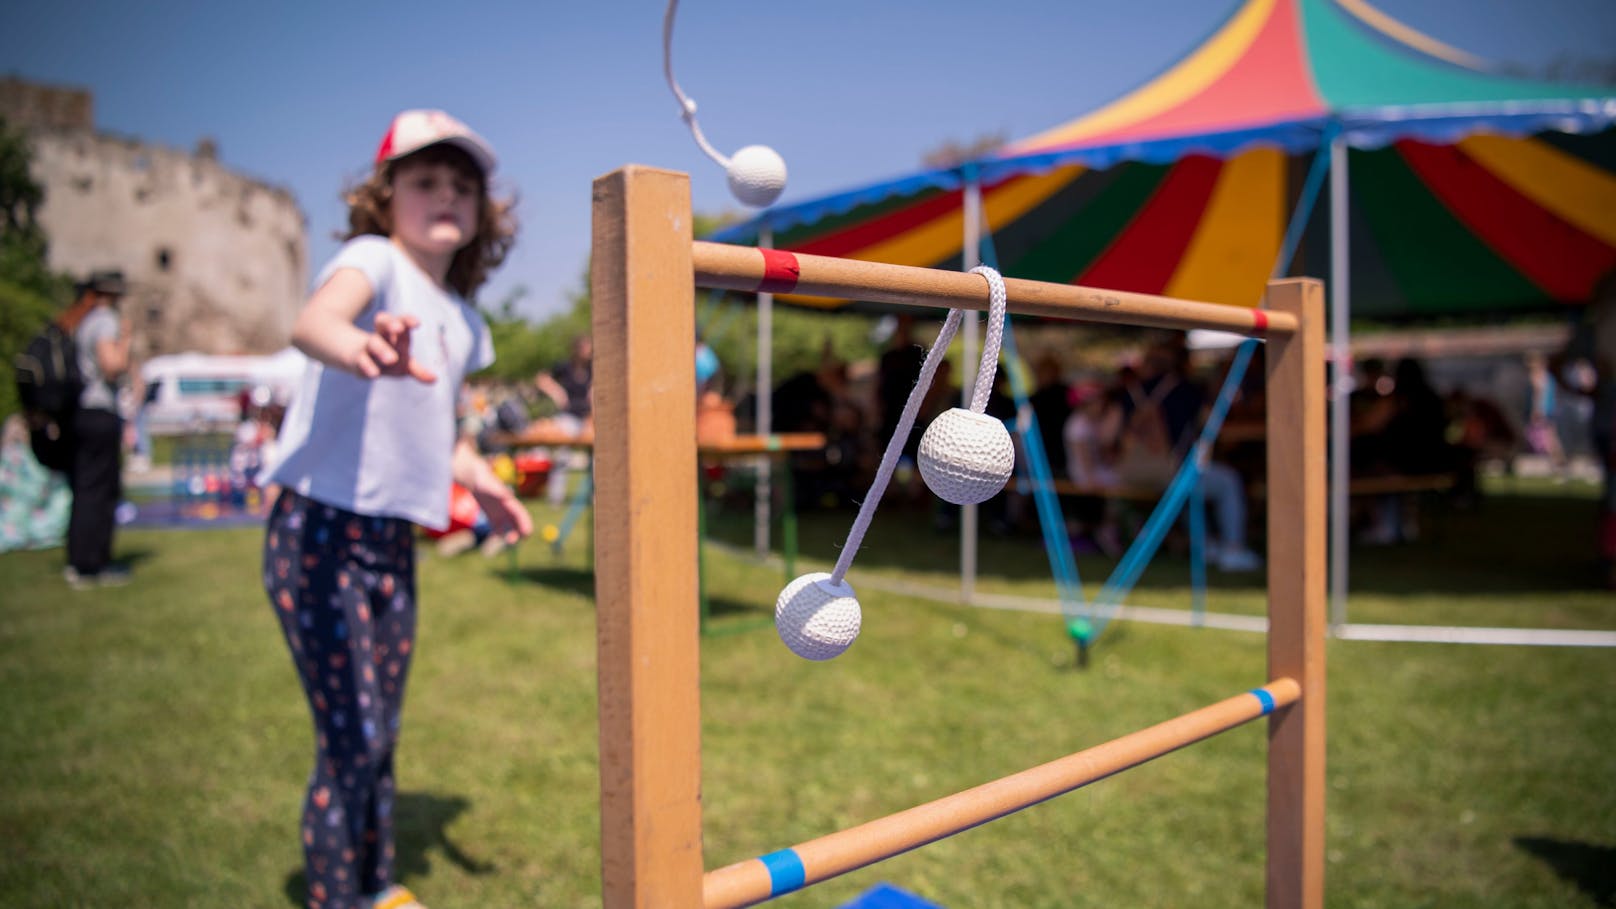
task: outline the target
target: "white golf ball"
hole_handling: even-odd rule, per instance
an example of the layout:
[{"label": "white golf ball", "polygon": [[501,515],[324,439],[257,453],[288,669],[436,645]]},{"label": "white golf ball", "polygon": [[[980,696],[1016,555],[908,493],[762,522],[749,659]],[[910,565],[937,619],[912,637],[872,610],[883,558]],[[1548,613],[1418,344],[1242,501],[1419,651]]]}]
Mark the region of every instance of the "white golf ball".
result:
[{"label": "white golf ball", "polygon": [[918,465],[924,482],[933,493],[946,501],[960,505],[981,503],[997,494],[1008,481],[1014,467],[1014,447],[1005,425],[994,417],[960,408],[952,408],[936,418],[924,433],[918,448]]},{"label": "white golf ball", "polygon": [[795,654],[806,659],[820,661],[834,658],[846,650],[859,635],[861,624],[861,608],[850,585],[832,582],[830,573],[814,572],[798,577],[786,586],[777,599],[775,621],[778,634],[787,647]]},{"label": "white golf ball", "polygon": [[768,146],[750,145],[740,149],[731,157],[727,170],[728,185],[733,195],[745,205],[762,208],[771,205],[783,191],[787,177],[786,165],[781,156]]}]

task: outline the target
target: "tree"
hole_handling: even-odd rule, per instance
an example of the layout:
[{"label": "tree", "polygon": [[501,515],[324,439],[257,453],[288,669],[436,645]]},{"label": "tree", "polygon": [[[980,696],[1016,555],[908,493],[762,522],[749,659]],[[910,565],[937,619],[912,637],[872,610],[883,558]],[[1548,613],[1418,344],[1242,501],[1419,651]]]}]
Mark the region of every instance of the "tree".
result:
[{"label": "tree", "polygon": [[[35,215],[44,198],[43,188],[31,177],[31,149],[25,136],[0,117],[0,218],[4,218],[0,235],[0,355],[9,366],[70,295],[70,280],[50,271],[47,265],[47,238]],[[14,381],[0,379],[0,420],[20,410]]]},{"label": "tree", "polygon": [[982,134],[967,142],[961,143],[954,140],[947,140],[935,147],[924,152],[922,156],[922,166],[934,169],[952,168],[964,163],[981,157],[1005,144],[1006,138],[1003,132]]}]

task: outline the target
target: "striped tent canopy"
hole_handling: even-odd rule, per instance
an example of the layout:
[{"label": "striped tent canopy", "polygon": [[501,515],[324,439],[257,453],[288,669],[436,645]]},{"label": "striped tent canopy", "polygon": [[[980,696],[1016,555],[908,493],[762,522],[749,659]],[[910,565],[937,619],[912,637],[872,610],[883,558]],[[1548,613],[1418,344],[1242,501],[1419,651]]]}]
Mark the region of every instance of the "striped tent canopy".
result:
[{"label": "striped tent canopy", "polygon": [[[766,224],[778,249],[942,268],[961,267],[964,186],[978,182],[1001,269],[1007,275],[1253,306],[1259,301],[1314,154],[1338,138],[1348,150],[1351,313],[1356,317],[1403,319],[1475,313],[1539,311],[1586,301],[1596,283],[1616,262],[1616,91],[1521,79],[1390,18],[1362,0],[1244,0],[1206,41],[1154,79],[1110,104],[956,169],[927,171],[764,212],[713,237],[723,242],[755,243]],[[1329,278],[1329,210],[1322,200],[1287,271]],[[786,295],[783,301],[818,307],[846,307],[846,301]]]}]

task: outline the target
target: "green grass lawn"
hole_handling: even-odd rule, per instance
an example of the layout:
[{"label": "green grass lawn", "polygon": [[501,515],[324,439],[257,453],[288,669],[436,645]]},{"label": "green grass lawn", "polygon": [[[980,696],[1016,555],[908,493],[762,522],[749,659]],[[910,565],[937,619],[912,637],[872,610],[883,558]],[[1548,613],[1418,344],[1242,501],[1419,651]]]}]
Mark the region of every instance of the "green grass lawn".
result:
[{"label": "green grass lawn", "polygon": [[[126,531],[117,546],[137,564],[130,588],[73,593],[59,579],[60,552],[0,555],[0,895],[4,906],[298,906],[302,863],[295,825],[314,743],[296,677],[258,583],[258,531]],[[1011,773],[1246,690],[1264,681],[1264,638],[1235,632],[1122,623],[1109,627],[1088,669],[1079,672],[1056,617],[978,609],[881,592],[863,587],[864,635],[843,658],[821,665],[792,658],[769,629],[711,636],[702,641],[705,847],[708,868],[755,856]],[[1328,904],[1336,907],[1603,906],[1616,898],[1616,651],[1339,642],[1329,644]],[[529,542],[516,569],[505,559],[423,557],[421,622],[399,761],[399,876],[432,906],[586,907],[599,904],[593,601],[585,540],[576,538],[559,558]],[[1259,722],[1008,818],[777,901],[787,907],[837,906],[883,879],[952,909],[965,907],[1260,906],[1263,887],[1264,737]],[[1420,543],[1353,554],[1353,620],[1616,628],[1616,597],[1593,590],[1588,497],[1522,487],[1488,499],[1479,511],[1433,513]],[[716,629],[737,629],[769,614],[781,571],[738,554],[750,536],[742,512],[717,510],[706,570]],[[941,587],[953,585],[954,537],[933,533],[924,514],[881,513],[853,574]],[[1054,596],[1036,536],[984,541],[981,589]],[[1131,603],[1189,608],[1188,567],[1171,552],[1150,567]],[[804,515],[802,571],[830,561],[850,516]],[[1209,609],[1260,613],[1261,582],[1214,574]],[[1095,588],[1111,563],[1084,559],[1084,582]]]}]

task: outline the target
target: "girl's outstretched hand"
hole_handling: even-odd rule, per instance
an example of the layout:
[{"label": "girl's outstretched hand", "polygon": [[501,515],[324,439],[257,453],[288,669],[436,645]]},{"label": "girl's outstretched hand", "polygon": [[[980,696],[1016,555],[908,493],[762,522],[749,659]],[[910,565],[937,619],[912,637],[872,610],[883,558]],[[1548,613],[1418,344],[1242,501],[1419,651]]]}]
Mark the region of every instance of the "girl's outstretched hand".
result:
[{"label": "girl's outstretched hand", "polygon": [[512,545],[532,533],[532,518],[510,488],[489,471],[475,486],[470,487],[474,497],[490,522],[491,532]]},{"label": "girl's outstretched hand", "polygon": [[436,382],[437,375],[411,356],[411,333],[421,323],[416,316],[402,316],[383,312],[376,315],[373,331],[366,336],[364,344],[356,354],[354,365],[358,372],[366,378],[376,378],[380,376],[409,376],[424,383]]}]

